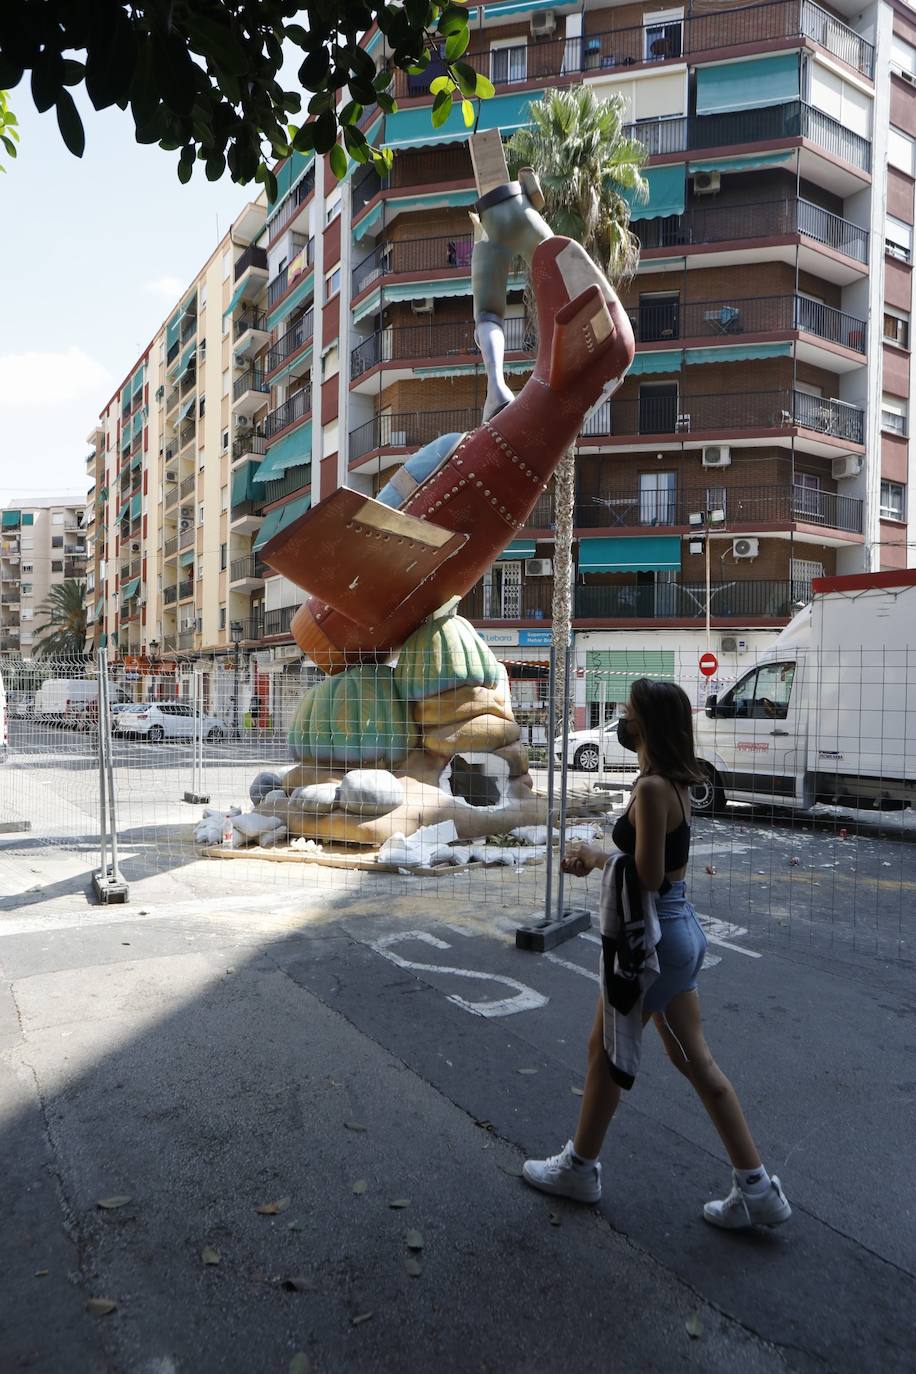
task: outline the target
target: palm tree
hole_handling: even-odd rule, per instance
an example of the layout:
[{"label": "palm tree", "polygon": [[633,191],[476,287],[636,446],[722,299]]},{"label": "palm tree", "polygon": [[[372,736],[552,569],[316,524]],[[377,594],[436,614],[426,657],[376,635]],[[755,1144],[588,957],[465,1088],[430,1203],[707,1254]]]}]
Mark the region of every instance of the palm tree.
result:
[{"label": "palm tree", "polygon": [[[646,155],[642,144],[622,134],[624,98],[616,94],[600,101],[588,87],[550,91],[529,106],[530,127],[517,130],[508,146],[510,174],[515,175],[520,167],[531,166],[539,178],[545,201],[543,216],[554,231],[578,241],[615,286],[634,274],[638,261],[638,243],[629,228],[630,206],[623,191],[644,202],[649,188],[639,172]],[[571,636],[572,544],[575,495],[575,451],[570,449],[557,469],[554,482],[555,528],[555,562],[552,612],[554,645],[560,663]],[[562,678],[557,682],[557,724],[564,734],[568,711]],[[528,286],[529,307],[534,303]]]},{"label": "palm tree", "polygon": [[44,657],[57,656],[74,658],[83,656],[87,626],[85,600],[85,583],[75,579],[67,579],[52,588],[38,611],[48,617],[47,623],[35,628],[35,634],[45,636],[37,646],[35,655]]}]

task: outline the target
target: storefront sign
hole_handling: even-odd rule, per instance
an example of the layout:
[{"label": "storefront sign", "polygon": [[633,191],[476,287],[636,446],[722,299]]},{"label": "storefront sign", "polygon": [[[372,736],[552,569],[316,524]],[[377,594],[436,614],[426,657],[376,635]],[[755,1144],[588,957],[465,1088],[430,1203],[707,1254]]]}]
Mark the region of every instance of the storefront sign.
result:
[{"label": "storefront sign", "polygon": [[515,646],[520,643],[520,633],[525,633],[514,629],[479,629],[477,632],[485,643],[491,647],[504,647]]},{"label": "storefront sign", "polygon": [[552,631],[548,628],[543,629],[521,629],[518,633],[518,643],[523,646],[533,647],[537,646],[550,647],[552,640]]}]

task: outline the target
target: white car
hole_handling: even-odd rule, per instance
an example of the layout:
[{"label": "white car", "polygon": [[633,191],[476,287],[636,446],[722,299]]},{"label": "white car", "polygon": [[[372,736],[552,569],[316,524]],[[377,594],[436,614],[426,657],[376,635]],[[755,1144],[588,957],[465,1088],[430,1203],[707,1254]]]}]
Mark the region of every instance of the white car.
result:
[{"label": "white car", "polygon": [[[617,718],[606,722],[604,729],[594,728],[571,732],[566,739],[567,757],[571,766],[586,772],[598,772],[600,764],[599,748],[606,769],[610,771],[638,771],[637,754],[622,747],[617,738]],[[556,738],[554,742],[554,755],[557,762],[562,764],[563,750],[563,738]]]},{"label": "white car", "polygon": [[[141,735],[151,742],[156,743],[165,739],[192,738],[195,732],[195,713],[192,703],[174,701],[142,704],[119,712],[114,718],[113,727],[118,734]],[[214,741],[222,740],[226,734],[226,725],[221,719],[205,714],[202,718],[202,730],[204,738]]]}]

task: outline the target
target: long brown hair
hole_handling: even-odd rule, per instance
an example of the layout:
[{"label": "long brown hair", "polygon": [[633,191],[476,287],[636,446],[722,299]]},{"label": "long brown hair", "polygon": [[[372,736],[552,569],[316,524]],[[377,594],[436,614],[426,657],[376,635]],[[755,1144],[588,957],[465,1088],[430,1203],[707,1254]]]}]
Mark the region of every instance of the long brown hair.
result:
[{"label": "long brown hair", "polygon": [[628,715],[637,727],[650,771],[684,785],[701,781],[705,775],[695,754],[692,710],[689,699],[681,687],[674,683],[641,678],[632,683],[628,705]]}]

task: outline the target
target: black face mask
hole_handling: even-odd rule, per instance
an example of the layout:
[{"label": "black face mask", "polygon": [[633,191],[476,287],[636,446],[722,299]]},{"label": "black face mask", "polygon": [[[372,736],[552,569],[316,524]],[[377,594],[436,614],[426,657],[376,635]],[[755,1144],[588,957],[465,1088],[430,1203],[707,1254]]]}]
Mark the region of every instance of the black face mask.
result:
[{"label": "black face mask", "polygon": [[625,749],[634,752],[638,752],[638,739],[633,727],[632,723],[628,718],[622,717],[618,720],[617,731],[617,738],[620,745]]}]

